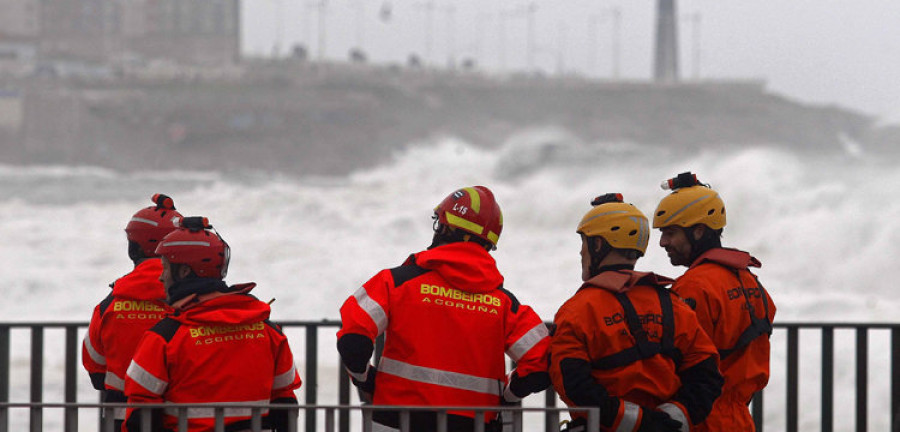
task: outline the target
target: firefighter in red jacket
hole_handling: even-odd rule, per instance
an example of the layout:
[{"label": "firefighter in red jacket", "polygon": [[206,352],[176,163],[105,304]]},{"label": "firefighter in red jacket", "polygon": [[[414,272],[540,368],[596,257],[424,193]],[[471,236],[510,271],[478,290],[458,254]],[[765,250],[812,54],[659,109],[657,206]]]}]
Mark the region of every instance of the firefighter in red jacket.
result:
[{"label": "firefighter in red jacket", "polygon": [[[432,244],[427,250],[411,255],[401,266],[379,272],[346,300],[341,309],[342,327],[338,333],[338,347],[344,366],[367,401],[379,405],[452,406],[499,406],[505,402],[513,402],[549,386],[547,349],[549,344],[548,329],[536,313],[503,287],[503,278],[489,252],[495,248],[502,228],[502,213],[491,191],[483,186],[461,188],[448,196],[434,209],[434,236]],[[459,411],[448,415],[448,431],[470,431],[475,429],[473,411]],[[437,430],[435,412],[412,412],[410,429],[419,432]],[[386,338],[383,353],[377,368],[369,364],[376,337],[383,334]],[[398,412],[378,411],[374,419],[385,426],[398,427]],[[507,375],[504,353],[517,363],[517,368]],[[487,413],[485,420],[492,427],[497,425],[495,413]]]},{"label": "firefighter in red jacket", "polygon": [[[111,284],[112,292],[94,309],[88,332],[83,342],[82,357],[83,364],[90,376],[94,388],[103,392],[103,401],[122,403],[126,401],[124,394],[124,379],[139,339],[143,333],[163,318],[170,309],[165,302],[165,288],[159,279],[162,272],[162,264],[155,250],[160,240],[175,228],[181,216],[176,210],[172,198],[162,194],[156,194],[151,198],[155,205],[142,209],[134,214],[125,229],[128,245],[128,254],[134,265],[134,270]],[[115,412],[117,429],[124,419],[125,409]]]},{"label": "firefighter in red jacket", "polygon": [[726,222],[725,206],[716,191],[698,181],[695,175],[687,172],[663,183],[664,188],[674,191],[659,202],[652,226],[661,230],[660,246],[666,249],[672,265],[689,266],[688,270],[674,282],[672,290],[681,296],[695,311],[701,325],[717,347],[720,355],[720,368],[725,378],[723,392],[704,423],[697,431],[752,431],[756,428],[747,406],[755,393],[763,389],[768,383],[770,349],[769,338],[776,309],[771,297],[749,268],[761,266],[760,262],[745,251],[721,247],[721,235]]},{"label": "firefighter in red jacket", "polygon": [[[621,194],[608,194],[594,199],[593,207],[582,219],[577,230],[582,239],[582,286],[558,311],[555,318],[556,330],[551,341],[551,377],[555,388],[567,405],[575,407],[600,407],[600,430],[623,432],[686,431],[704,420],[721,391],[722,377],[718,371],[716,350],[689,308],[665,288],[672,280],[655,274],[635,271],[633,266],[646,250],[650,232],[648,220],[636,207],[622,202]],[[568,431],[584,430],[586,419],[584,414],[572,412],[573,422],[568,425]]]},{"label": "firefighter in red jacket", "polygon": [[[125,377],[125,392],[129,403],[158,403],[165,402],[199,404],[216,403],[231,404],[298,403],[293,391],[302,385],[287,340],[278,326],[269,321],[270,306],[249,294],[256,284],[248,283],[229,286],[224,281],[230,258],[230,248],[204,217],[182,218],[181,226],[163,239],[155,251],[162,257],[163,271],[161,277],[166,289],[167,301],[175,312],[144,333]],[[214,408],[194,407],[186,411],[189,432],[213,431],[215,422]],[[250,429],[252,408],[229,408],[224,411],[226,430]],[[178,426],[178,409],[153,410],[154,427],[173,432]],[[288,416],[286,409],[265,413],[264,430],[287,431]],[[130,408],[123,431],[140,432],[141,411]]]}]

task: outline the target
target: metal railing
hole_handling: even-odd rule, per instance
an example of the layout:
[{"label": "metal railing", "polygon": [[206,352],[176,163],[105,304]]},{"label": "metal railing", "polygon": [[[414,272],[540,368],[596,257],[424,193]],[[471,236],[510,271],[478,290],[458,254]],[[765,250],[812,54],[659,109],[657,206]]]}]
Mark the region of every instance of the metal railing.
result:
[{"label": "metal railing", "polygon": [[[298,419],[299,412],[323,412],[325,422],[322,432],[337,432],[336,416],[343,414],[350,416],[355,410],[360,413],[360,429],[364,432],[371,432],[374,428],[374,414],[379,411],[391,411],[399,414],[399,432],[417,432],[412,429],[410,420],[413,413],[423,411],[437,411],[435,428],[439,432],[446,432],[448,425],[448,412],[465,411],[474,411],[474,432],[486,432],[487,427],[486,418],[487,413],[498,411],[497,407],[443,407],[439,408],[414,406],[376,406],[372,405],[352,406],[264,404],[216,404],[214,408],[213,425],[215,432],[226,432],[225,410],[234,408],[249,411],[248,427],[241,430],[251,432],[265,432],[269,430],[264,424],[264,416],[270,409],[288,410],[287,432],[299,432]],[[103,420],[99,428],[99,432],[117,432],[114,426],[114,411],[118,408],[146,408],[138,415],[140,424],[138,432],[152,432],[153,428],[152,409],[165,409],[171,412],[176,412],[177,430],[182,431],[188,430],[190,408],[210,409],[210,404],[171,404],[76,403],[0,403],[0,410],[21,409],[46,409],[61,408],[67,410],[92,409],[102,411]],[[503,419],[502,428],[504,432],[524,432],[524,415],[529,412],[548,413],[552,412],[557,415],[562,411],[571,411],[567,408],[554,408],[502,407]],[[577,408],[570,410],[585,413],[589,424],[583,432],[599,432],[599,408]],[[0,432],[9,430],[0,426]]]},{"label": "metal railing", "polygon": [[[791,432],[800,431],[802,419],[803,430],[813,430],[807,425],[811,420],[821,432],[834,432],[836,414],[845,422],[854,415],[852,429],[861,432],[869,431],[876,422],[889,424],[891,432],[900,430],[900,324],[868,323],[819,323],[776,323],[772,341],[772,376],[768,388],[755,396],[751,408],[759,432],[769,428]],[[78,384],[87,382],[87,375],[81,367],[81,341],[88,323],[78,322],[8,322],[0,324],[0,432],[9,430],[10,419],[9,410],[15,408],[27,409],[29,430],[36,432],[43,430],[44,410],[50,407],[63,410],[65,432],[78,432],[78,410],[86,408],[101,409],[101,404],[88,404],[78,400]],[[300,370],[304,383],[300,391],[303,416],[302,431],[318,432],[317,423],[322,415],[315,415],[316,410],[328,411],[328,407],[319,403],[319,383],[322,352],[318,351],[319,333],[324,329],[338,329],[339,321],[293,321],[280,323],[292,340],[291,330],[303,329],[303,344],[290,340],[296,362],[306,359]],[[11,340],[14,330],[24,332],[30,343],[27,402],[21,401],[11,402],[10,374],[12,355],[22,358],[23,352],[12,352]],[[351,385],[346,373],[337,373],[337,403],[325,418],[326,428],[330,423],[340,432],[350,431]],[[62,401],[45,401],[44,365],[48,351],[60,356],[61,350],[63,358]],[[555,393],[549,389],[543,396],[543,431],[558,431],[561,408]],[[889,399],[890,413],[878,412],[872,413],[871,382],[877,383]],[[769,425],[765,401],[771,398],[778,402],[778,425]],[[45,336],[49,331],[62,333],[62,346],[48,349]],[[812,389],[800,379],[817,367],[820,383]],[[853,403],[836,406],[835,392],[853,393]],[[848,362],[847,355],[836,355],[839,342],[848,338],[853,340],[839,347],[852,346],[852,357]],[[876,362],[885,366],[884,376],[872,376],[870,366]],[[813,393],[817,397],[800,397],[801,388]],[[884,343],[869,344],[873,338],[880,338]],[[839,372],[844,381],[839,382],[834,378]],[[20,364],[15,371],[20,375],[23,368]],[[847,384],[847,375],[852,375],[852,383]],[[813,349],[800,349],[811,344]],[[852,430],[846,426],[840,430]]]}]

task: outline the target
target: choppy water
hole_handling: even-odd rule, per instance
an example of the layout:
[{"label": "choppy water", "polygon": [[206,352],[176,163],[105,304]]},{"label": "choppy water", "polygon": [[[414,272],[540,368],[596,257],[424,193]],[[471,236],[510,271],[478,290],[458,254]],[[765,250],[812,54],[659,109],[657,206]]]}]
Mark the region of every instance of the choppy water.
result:
[{"label": "choppy water", "polygon": [[[276,320],[337,319],[340,303],[377,270],[397,265],[410,253],[423,249],[431,241],[431,209],[456,187],[480,184],[492,187],[504,212],[504,229],[495,256],[508,288],[547,320],[580,283],[579,238],[573,231],[593,195],[618,191],[649,215],[665,193],[657,186],[664,179],[690,169],[719,191],[729,211],[724,244],[750,251],[764,263],[758,273],[779,306],[779,321],[898,321],[900,308],[890,276],[900,257],[900,201],[893,199],[900,189],[900,171],[892,161],[833,155],[805,155],[769,148],[680,156],[662,149],[634,147],[622,144],[584,145],[552,131],[536,131],[516,136],[500,150],[483,150],[454,139],[445,139],[398,154],[391,163],[342,178],[289,177],[271,173],[163,172],[124,173],[90,168],[0,166],[0,263],[7,287],[0,310],[3,320],[88,320],[93,306],[107,294],[107,284],[130,269],[123,229],[131,214],[150,204],[149,196],[160,191],[173,197],[182,214],[207,216],[233,248],[228,282],[257,281],[255,293],[262,299],[276,298],[272,314]],[[675,277],[684,270],[670,266],[654,232],[647,255],[637,267]],[[885,422],[869,421],[875,429],[887,429],[888,400],[876,387],[869,398],[874,410],[883,404]],[[765,399],[773,422],[783,421],[782,390]],[[874,366],[870,376],[885,376],[887,364]],[[852,387],[852,372],[837,372]],[[776,347],[772,358],[784,360],[784,351]],[[810,392],[816,392],[816,377],[810,377]],[[817,422],[816,418],[803,418],[804,425]]]}]

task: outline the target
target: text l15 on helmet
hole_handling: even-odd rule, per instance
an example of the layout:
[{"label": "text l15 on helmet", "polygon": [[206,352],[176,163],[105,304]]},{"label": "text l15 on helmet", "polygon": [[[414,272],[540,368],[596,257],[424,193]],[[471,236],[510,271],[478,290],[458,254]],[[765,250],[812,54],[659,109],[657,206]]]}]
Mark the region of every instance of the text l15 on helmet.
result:
[{"label": "text l15 on helmet", "polygon": [[486,186],[473,186],[460,189],[447,196],[434,210],[440,224],[465,231],[486,241],[496,247],[503,225],[503,218],[501,210],[492,193]]},{"label": "text l15 on helmet", "polygon": [[125,229],[128,241],[138,244],[146,257],[152,257],[157,256],[155,251],[160,241],[169,233],[175,229],[182,216],[175,208],[173,199],[163,194],[154,194],[151,199],[155,205],[140,210],[133,215]]},{"label": "text l15 on helmet", "polygon": [[662,183],[663,189],[673,190],[670,194],[661,200],[654,214],[653,228],[662,228],[672,226],[689,227],[699,224],[705,225],[714,230],[722,229],[726,224],[726,214],[724,204],[718,193],[707,185],[700,182],[695,174],[685,172]]},{"label": "text l15 on helmet", "polygon": [[222,279],[226,276],[230,258],[230,247],[212,227],[206,217],[184,217],[178,228],[165,236],[156,249],[156,254],[167,259],[170,263],[183,264],[191,268],[197,276],[204,277]]}]

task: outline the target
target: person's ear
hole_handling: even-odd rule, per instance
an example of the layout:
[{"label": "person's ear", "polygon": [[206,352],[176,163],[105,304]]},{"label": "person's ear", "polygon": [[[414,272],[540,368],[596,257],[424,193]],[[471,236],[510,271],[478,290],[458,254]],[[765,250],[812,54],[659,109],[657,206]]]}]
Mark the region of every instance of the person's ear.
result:
[{"label": "person's ear", "polygon": [[603,237],[597,236],[595,241],[593,243],[595,246],[593,253],[598,253],[603,250],[606,241]]},{"label": "person's ear", "polygon": [[703,237],[706,227],[698,224],[693,227],[691,231],[691,234],[694,240],[697,241],[701,239]]},{"label": "person's ear", "polygon": [[178,267],[178,280],[184,279],[185,278],[189,276],[192,272],[191,268],[187,265],[183,265]]}]

